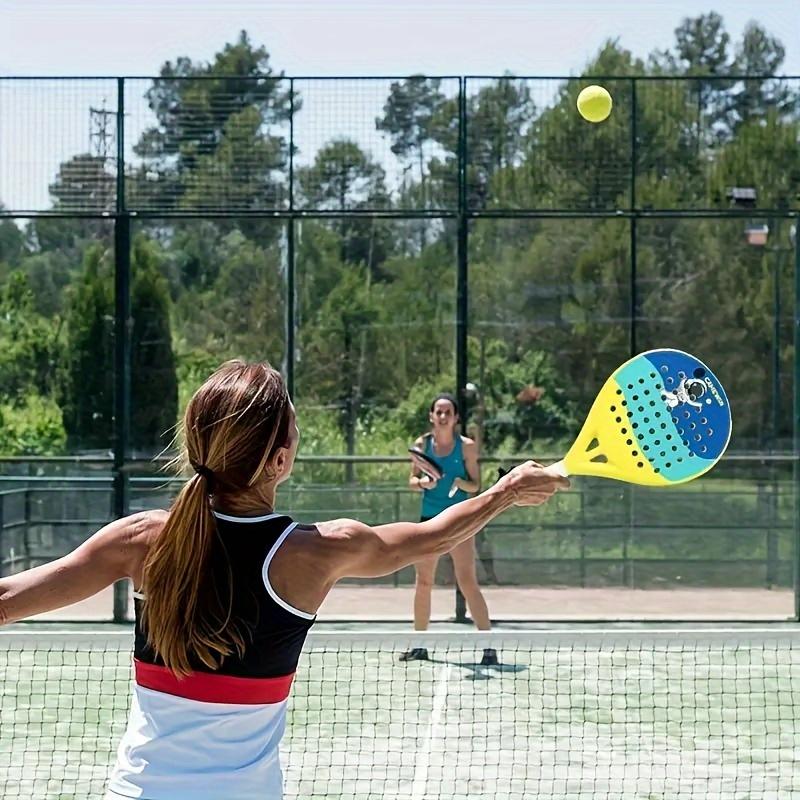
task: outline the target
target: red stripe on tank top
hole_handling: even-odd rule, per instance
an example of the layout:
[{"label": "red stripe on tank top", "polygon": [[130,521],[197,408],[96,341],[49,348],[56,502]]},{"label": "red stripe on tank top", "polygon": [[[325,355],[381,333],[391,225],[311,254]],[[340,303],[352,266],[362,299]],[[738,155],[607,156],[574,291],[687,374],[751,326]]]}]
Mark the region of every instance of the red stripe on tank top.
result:
[{"label": "red stripe on tank top", "polygon": [[247,678],[214,673],[194,672],[187,676],[179,678],[167,667],[149,664],[134,658],[135,682],[140,687],[197,701],[230,704],[271,704],[283,702],[288,697],[295,673],[284,676],[269,678]]}]

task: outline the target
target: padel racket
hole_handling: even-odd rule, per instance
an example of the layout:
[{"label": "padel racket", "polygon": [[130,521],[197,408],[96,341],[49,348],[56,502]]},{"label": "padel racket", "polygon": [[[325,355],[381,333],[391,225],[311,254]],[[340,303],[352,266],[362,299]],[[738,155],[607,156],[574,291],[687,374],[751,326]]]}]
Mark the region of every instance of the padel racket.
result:
[{"label": "padel racket", "polygon": [[428,455],[418,447],[412,447],[407,449],[411,455],[411,459],[414,466],[430,478],[438,481],[443,477],[444,473],[437,461]]},{"label": "padel racket", "polygon": [[637,355],[615,370],[598,393],[580,433],[564,459],[548,468],[564,476],[576,475],[597,476],[649,486],[666,486],[684,483],[700,476],[712,468],[724,453],[730,439],[732,425],[729,403],[721,383],[706,365],[690,354],[675,349],[657,349]]}]

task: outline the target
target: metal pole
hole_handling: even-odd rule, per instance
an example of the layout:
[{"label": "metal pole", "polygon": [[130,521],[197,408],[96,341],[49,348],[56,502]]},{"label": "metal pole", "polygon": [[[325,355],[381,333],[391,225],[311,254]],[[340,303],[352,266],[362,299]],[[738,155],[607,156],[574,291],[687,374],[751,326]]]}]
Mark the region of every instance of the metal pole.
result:
[{"label": "metal pole", "polygon": [[4,507],[4,495],[0,493],[0,579],[5,575],[5,564],[6,558],[3,539],[4,539],[5,520]]},{"label": "metal pole", "polygon": [[287,222],[287,255],[286,294],[285,298],[286,308],[285,320],[286,324],[286,332],[284,370],[289,395],[294,398],[295,384],[295,327],[296,323],[295,312],[295,219],[293,214],[294,210],[294,79],[290,79],[289,156],[289,210],[291,214]]},{"label": "metal pole", "polygon": [[793,423],[794,445],[793,449],[794,461],[794,486],[795,490],[794,505],[795,531],[793,561],[793,581],[795,597],[795,620],[800,621],[800,464],[797,459],[800,454],[800,218],[795,217],[795,232],[794,241],[795,260],[794,267],[795,294],[794,301],[794,418]]},{"label": "metal pole", "polygon": [[638,156],[637,139],[637,80],[631,79],[631,98],[630,147],[631,166],[630,171],[630,199],[631,209],[634,213],[630,220],[630,330],[629,351],[631,358],[637,354],[637,326],[638,304],[637,281],[637,227],[636,206],[637,202],[636,193],[637,161]]},{"label": "metal pole", "polygon": [[286,332],[284,370],[287,387],[290,397],[294,398],[295,386],[295,340],[296,310],[295,305],[296,301],[295,276],[295,220],[292,216],[287,222],[287,260],[286,283]]},{"label": "metal pole", "polygon": [[[778,441],[780,430],[780,375],[781,371],[780,360],[780,321],[781,311],[780,288],[780,268],[784,250],[780,245],[774,252],[773,263],[773,312],[774,316],[773,333],[773,364],[772,431],[773,440],[772,445],[774,450],[778,448]],[[781,226],[776,219],[773,224],[777,241],[781,232]]]},{"label": "metal pole", "polygon": [[[114,514],[117,518],[125,516],[129,510],[129,480],[124,468],[129,449],[130,427],[131,381],[130,336],[131,330],[130,287],[131,219],[126,210],[125,195],[124,122],[124,79],[119,78],[117,82],[118,103],[117,110],[117,191],[115,224],[115,373],[113,471]],[[114,622],[125,622],[128,616],[128,581],[117,581],[114,586],[113,615]]]},{"label": "metal pole", "polygon": [[637,165],[638,154],[637,139],[637,82],[635,78],[631,78],[631,85],[630,152],[631,161],[630,170],[630,206],[631,210],[635,211],[637,206],[636,191]]},{"label": "metal pole", "polygon": [[462,422],[466,424],[467,408],[466,387],[468,367],[467,355],[468,337],[467,325],[468,321],[468,231],[466,176],[466,79],[460,78],[458,110],[459,114],[458,157],[458,213],[456,290],[457,294],[456,317],[456,376],[458,401],[462,412]]},{"label": "metal pole", "polygon": [[630,301],[629,310],[630,318],[629,341],[629,353],[631,358],[637,354],[637,321],[638,307],[637,284],[637,220],[635,216],[630,219],[630,283],[629,287]]},{"label": "metal pole", "polygon": [[[458,114],[459,118],[458,154],[458,217],[456,289],[457,295],[456,318],[456,373],[457,393],[462,419],[462,424],[466,425],[468,414],[466,391],[468,368],[467,348],[468,344],[468,228],[466,178],[467,148],[466,131],[466,78],[459,78]],[[466,622],[466,604],[460,590],[456,587],[455,606],[455,618],[457,622]]]}]

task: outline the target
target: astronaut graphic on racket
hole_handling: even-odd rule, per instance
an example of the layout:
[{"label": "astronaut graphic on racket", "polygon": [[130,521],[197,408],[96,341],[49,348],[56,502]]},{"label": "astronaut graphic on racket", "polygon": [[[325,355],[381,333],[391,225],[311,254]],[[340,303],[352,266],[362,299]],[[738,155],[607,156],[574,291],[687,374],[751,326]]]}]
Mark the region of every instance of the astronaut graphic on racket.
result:
[{"label": "astronaut graphic on racket", "polygon": [[702,380],[695,378],[687,378],[684,374],[679,385],[674,391],[662,390],[662,396],[665,401],[668,408],[673,409],[682,404],[687,404],[698,410],[702,410],[703,404],[697,401],[706,393],[706,385]]}]

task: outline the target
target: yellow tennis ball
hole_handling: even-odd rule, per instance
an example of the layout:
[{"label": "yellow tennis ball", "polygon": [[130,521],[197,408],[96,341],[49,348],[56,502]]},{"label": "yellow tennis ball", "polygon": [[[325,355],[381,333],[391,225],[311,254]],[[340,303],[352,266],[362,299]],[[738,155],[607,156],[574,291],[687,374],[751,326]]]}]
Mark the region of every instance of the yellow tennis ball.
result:
[{"label": "yellow tennis ball", "polygon": [[612,109],[612,98],[608,91],[604,88],[598,85],[590,85],[582,90],[578,96],[577,101],[577,108],[582,117],[588,121],[595,123],[601,122],[608,118]]}]

